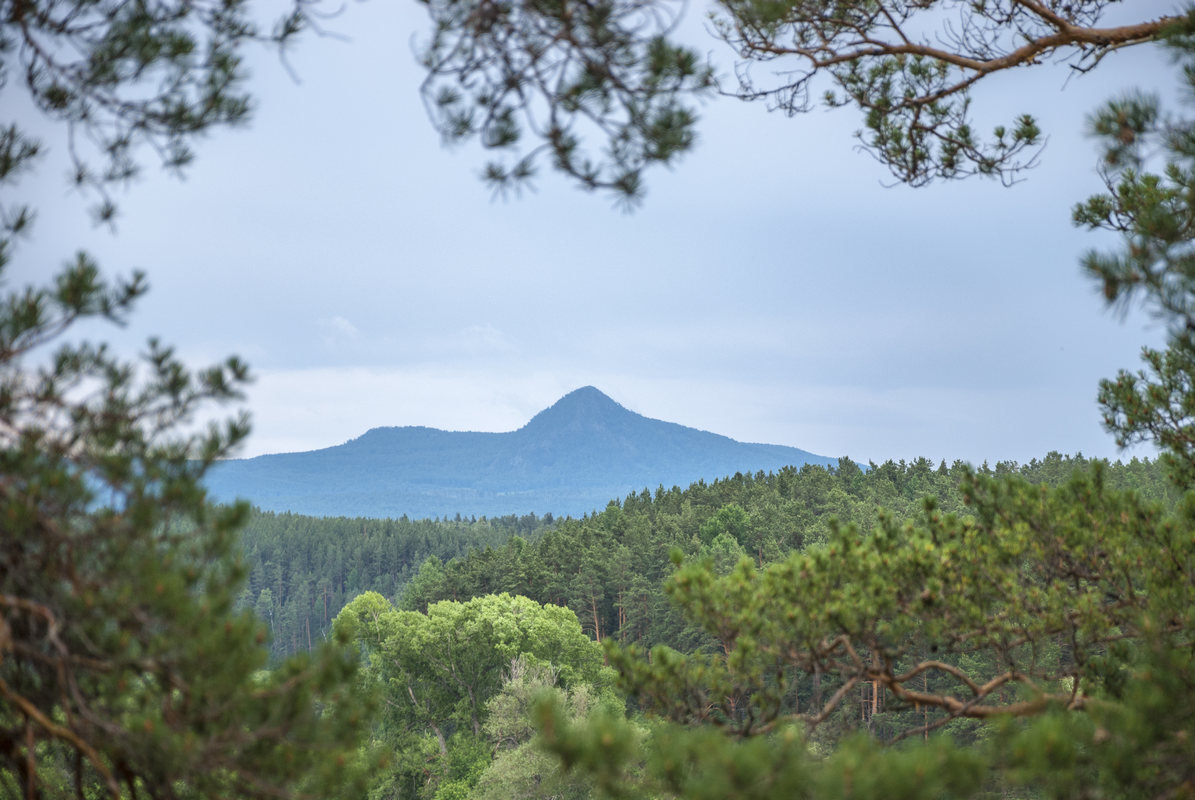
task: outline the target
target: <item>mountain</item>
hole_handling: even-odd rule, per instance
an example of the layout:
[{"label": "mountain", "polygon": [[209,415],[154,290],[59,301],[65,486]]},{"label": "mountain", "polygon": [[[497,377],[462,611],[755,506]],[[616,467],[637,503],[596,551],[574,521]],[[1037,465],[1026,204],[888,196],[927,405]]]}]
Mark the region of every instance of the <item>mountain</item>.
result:
[{"label": "mountain", "polygon": [[569,393],[518,430],[504,433],[452,432],[424,427],[379,427],[343,444],[315,451],[269,455],[223,462],[210,472],[205,484],[218,502],[244,498],[263,509],[313,515],[411,518],[546,513],[577,516],[604,508],[610,500],[647,488],[685,486],[700,479],[712,480],[739,472],[772,471],[788,465],[833,464],[838,461],[786,446],[741,443],[724,436],[650,418],[631,412],[592,386]]}]

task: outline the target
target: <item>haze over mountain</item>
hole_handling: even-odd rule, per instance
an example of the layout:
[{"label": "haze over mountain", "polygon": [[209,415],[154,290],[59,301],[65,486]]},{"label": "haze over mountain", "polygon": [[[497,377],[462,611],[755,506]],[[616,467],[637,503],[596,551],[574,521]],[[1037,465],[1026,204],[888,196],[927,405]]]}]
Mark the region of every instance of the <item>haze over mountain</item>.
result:
[{"label": "haze over mountain", "polygon": [[314,515],[411,518],[546,513],[577,516],[604,508],[610,500],[647,488],[685,486],[700,479],[709,481],[739,472],[769,471],[790,465],[838,463],[833,459],[787,446],[741,443],[727,437],[642,416],[623,407],[592,386],[569,393],[518,430],[504,433],[452,432],[424,427],[379,427],[343,444],[315,451],[268,455],[224,462],[211,471],[206,483],[213,498],[221,502],[243,497],[262,509]]}]

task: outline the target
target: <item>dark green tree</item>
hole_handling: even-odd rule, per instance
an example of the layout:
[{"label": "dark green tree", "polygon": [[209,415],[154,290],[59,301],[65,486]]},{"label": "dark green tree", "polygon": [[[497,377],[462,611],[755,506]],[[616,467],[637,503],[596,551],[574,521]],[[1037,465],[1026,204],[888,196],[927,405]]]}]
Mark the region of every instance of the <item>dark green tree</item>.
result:
[{"label": "dark green tree", "polygon": [[[1052,61],[1066,63],[1081,73],[1095,69],[1117,50],[1158,40],[1183,17],[1175,13],[1110,26],[1102,22],[1115,0],[1048,2],[1041,0],[983,0],[963,4],[946,0],[719,0],[711,14],[714,30],[738,58],[733,79],[722,82],[721,90],[793,116],[816,107],[853,105],[863,113],[859,145],[889,168],[896,180],[913,185],[979,174],[1011,183],[1036,162],[1044,136],[1032,114],[1024,113],[986,133],[976,128],[969,90],[987,76]],[[540,152],[586,189],[608,189],[631,204],[642,197],[642,170],[654,163],[670,164],[695,142],[693,100],[709,90],[714,77],[693,51],[671,40],[683,5],[672,0],[618,0],[580,7],[562,0],[497,3],[492,0],[436,0],[427,4],[434,28],[423,55],[429,72],[423,93],[434,122],[449,142],[477,137],[485,147],[506,156],[487,167],[485,179],[502,192],[532,178]]]},{"label": "dark green tree", "polygon": [[[1166,115],[1157,96],[1140,92],[1112,101],[1089,120],[1091,132],[1106,145],[1100,171],[1108,190],[1076,207],[1073,217],[1078,225],[1115,232],[1124,244],[1111,252],[1092,251],[1083,258],[1084,269],[1100,286],[1108,304],[1123,307],[1139,302],[1165,323],[1169,335],[1165,350],[1145,348],[1142,355],[1148,369],[1135,373],[1124,371],[1100,384],[1100,402],[1105,412],[1105,424],[1122,446],[1141,441],[1157,442],[1178,486],[1195,486],[1195,329],[1195,167],[1195,120]],[[1172,38],[1172,45],[1183,57],[1184,90],[1195,86],[1195,38],[1188,28]]]},{"label": "dark green tree", "polygon": [[[210,507],[200,481],[213,462],[230,454],[249,430],[244,417],[208,428],[195,423],[211,404],[238,399],[249,373],[237,359],[193,373],[160,342],[150,340],[142,358],[131,362],[77,336],[78,324],[99,318],[122,324],[147,286],[143,275],[109,283],[88,255],[79,253],[48,284],[7,291],[0,298],[0,793],[7,797],[322,797],[359,786],[356,745],[368,708],[355,686],[355,660],[333,645],[265,672],[267,631],[251,613],[234,610],[246,578],[235,540],[248,509]],[[30,231],[36,211],[17,197],[18,182],[34,170],[44,143],[10,117],[29,102],[53,123],[73,164],[72,182],[93,199],[96,220],[111,220],[117,212],[113,193],[137,175],[143,153],[152,151],[167,170],[189,165],[195,140],[208,131],[245,122],[250,108],[239,53],[250,42],[282,46],[304,27],[309,5],[297,2],[269,31],[257,26],[258,11],[243,0],[159,2],[3,0],[0,4],[0,89],[7,119],[0,126],[0,271],[17,255],[18,238]],[[261,597],[278,591],[261,585]]]},{"label": "dark green tree", "polygon": [[653,3],[617,2],[578,6],[558,0],[508,3],[485,0],[432,0],[426,4],[433,23],[433,33],[423,50],[423,61],[429,72],[422,91],[432,121],[448,143],[477,138],[483,146],[501,155],[485,169],[484,178],[499,194],[518,188],[535,176],[537,158],[545,153],[553,165],[588,190],[610,190],[618,197],[632,202],[642,196],[642,169],[655,163],[670,164],[692,144],[697,116],[684,96],[708,91],[712,86],[711,73],[694,52],[666,39],[684,6],[674,0]]},{"label": "dark green tree", "polygon": [[244,506],[219,508],[208,505],[200,481],[212,462],[227,455],[248,431],[244,418],[196,431],[192,419],[206,404],[237,398],[248,374],[237,359],[193,374],[168,349],[152,341],[141,364],[125,363],[102,346],[69,340],[71,325],[90,318],[124,319],[145,288],[141,280],[107,285],[83,255],[49,287],[28,289],[0,298],[0,791],[11,797],[268,797],[312,795],[355,785],[356,743],[368,708],[354,687],[354,659],[332,646],[266,673],[266,630],[253,615],[233,610],[246,575],[237,554],[236,531],[248,512]]}]

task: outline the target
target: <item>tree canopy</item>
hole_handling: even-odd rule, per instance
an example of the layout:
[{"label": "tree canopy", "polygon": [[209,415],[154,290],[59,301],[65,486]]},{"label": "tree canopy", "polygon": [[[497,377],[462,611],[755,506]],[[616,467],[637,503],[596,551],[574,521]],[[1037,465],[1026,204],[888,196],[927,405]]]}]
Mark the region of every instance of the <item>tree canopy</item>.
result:
[{"label": "tree canopy", "polygon": [[[507,594],[478,596],[465,602],[443,601],[430,605],[425,612],[397,610],[378,593],[368,592],[352,600],[336,618],[337,630],[360,643],[369,663],[366,679],[380,686],[387,709],[373,735],[380,745],[396,754],[395,762],[381,784],[393,786],[398,796],[440,797],[474,788],[490,765],[494,751],[522,751],[503,758],[498,772],[530,770],[536,774],[551,772],[530,750],[529,706],[536,690],[558,689],[557,696],[588,709],[608,690],[613,676],[603,664],[600,646],[585,635],[571,610]],[[506,780],[492,775],[489,783]]]},{"label": "tree canopy", "polygon": [[[1039,0],[821,2],[817,0],[719,0],[711,15],[713,29],[737,57],[734,77],[718,76],[693,45],[677,37],[685,6],[676,0],[618,0],[582,5],[558,1],[435,0],[426,4],[432,32],[416,39],[427,74],[422,91],[430,120],[448,143],[474,139],[496,155],[483,176],[499,193],[516,190],[535,176],[541,156],[584,189],[608,191],[625,203],[639,202],[645,190],[644,171],[654,164],[671,165],[697,141],[697,103],[717,92],[760,101],[791,116],[815,107],[853,105],[863,114],[859,144],[888,168],[897,181],[914,185],[975,174],[1012,182],[1035,163],[1044,136],[1030,110],[984,133],[975,126],[970,90],[991,75],[1050,62],[1064,62],[1081,74],[1102,67],[1117,50],[1161,40],[1184,22],[1180,11],[1124,20],[1114,0],[1050,3]],[[170,170],[191,164],[195,138],[212,128],[245,123],[253,107],[240,54],[248,43],[288,47],[302,31],[321,28],[318,4],[297,1],[270,23],[250,0],[214,3],[179,0],[169,3],[73,2],[35,3],[7,0],[0,5],[0,79],[6,96],[21,87],[40,112],[65,125],[76,184],[96,194],[96,217],[107,220],[117,211],[110,188],[126,183],[140,171],[139,150],[148,146]],[[43,144],[23,126],[13,122],[0,131],[0,184],[30,170]],[[33,209],[9,200],[0,210],[4,249],[33,219]]]}]

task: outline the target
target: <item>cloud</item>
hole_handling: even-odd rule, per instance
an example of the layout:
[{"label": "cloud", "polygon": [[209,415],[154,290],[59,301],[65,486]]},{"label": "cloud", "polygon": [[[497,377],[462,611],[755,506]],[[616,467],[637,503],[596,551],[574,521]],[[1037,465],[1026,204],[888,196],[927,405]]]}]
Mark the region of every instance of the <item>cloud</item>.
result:
[{"label": "cloud", "polygon": [[[147,267],[154,287],[124,331],[99,330],[136,353],[153,333],[203,365],[233,351],[246,356],[259,380],[248,392],[257,427],[248,454],[336,445],[378,425],[427,425],[450,429],[512,430],[571,389],[592,383],[634,411],[746,440],[787,444],[829,455],[1027,460],[1049,449],[1115,455],[1093,404],[1098,379],[1137,364],[1138,346],[1161,338],[1107,318],[1075,263],[1079,253],[1104,241],[1069,226],[1069,204],[1102,186],[1093,170],[1095,146],[1078,138],[1084,115],[1108,95],[1133,84],[1165,87],[1169,68],[1156,52],[1118,52],[1116,71],[1060,89],[1070,71],[1062,64],[1032,80],[987,86],[979,110],[994,125],[1021,111],[1041,111],[1052,149],[1026,185],[1005,191],[979,182],[884,190],[885,172],[851,146],[859,116],[849,110],[792,121],[753,105],[718,102],[703,108],[701,145],[678,170],[651,174],[648,203],[633,216],[605,212],[606,200],[578,192],[545,168],[540,190],[510,204],[493,204],[471,169],[485,158],[478,148],[442,151],[424,116],[417,89],[424,76],[392,34],[427,25],[417,6],[372,4],[336,20],[353,45],[307,46],[293,54],[302,87],[265,51],[254,56],[254,90],[263,100],[250,133],[213,136],[185,185],[148,172],[125,201],[119,238],[90,225],[81,200],[52,177],[66,172],[59,127],[46,126],[51,151],[32,188],[44,213],[5,278],[40,282],[67,242],[92,252],[109,271]],[[381,104],[362,99],[360,75],[387,74],[393,97]],[[352,141],[345,147],[310,150],[320,141]],[[687,22],[706,47],[699,14]]]},{"label": "cloud", "polygon": [[319,319],[316,323],[318,328],[322,331],[322,340],[325,347],[332,349],[346,342],[353,342],[361,338],[361,331],[345,317],[338,315]]},{"label": "cloud", "polygon": [[490,324],[469,325],[459,332],[454,343],[462,355],[488,355],[501,353],[506,354],[513,353],[516,348],[512,340],[501,330]]},{"label": "cloud", "polygon": [[464,371],[434,366],[418,365],[399,367],[339,366],[261,371],[250,398],[256,428],[246,455],[313,449],[339,444],[374,427],[420,425],[455,430],[507,431],[521,427],[537,409],[514,399],[551,396],[556,389],[544,390],[542,376],[509,374],[499,379],[499,369]]}]

